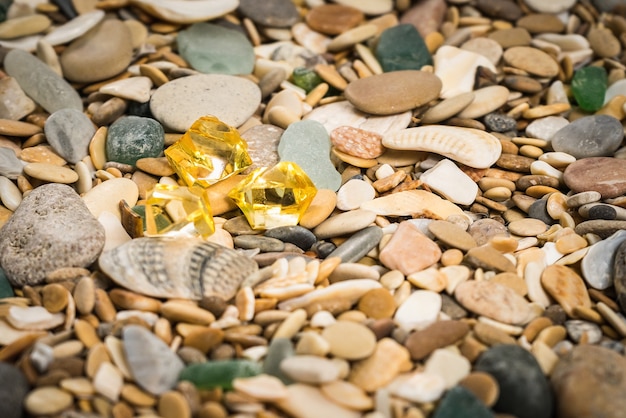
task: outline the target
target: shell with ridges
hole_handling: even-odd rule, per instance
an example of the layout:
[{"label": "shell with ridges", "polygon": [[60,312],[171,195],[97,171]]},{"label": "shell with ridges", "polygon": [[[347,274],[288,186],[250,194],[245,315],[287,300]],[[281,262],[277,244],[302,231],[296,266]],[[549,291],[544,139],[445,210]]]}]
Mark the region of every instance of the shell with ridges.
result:
[{"label": "shell with ridges", "polygon": [[178,298],[199,300],[206,296],[219,296],[227,300],[233,297],[243,280],[258,270],[258,265],[251,259],[233,250],[214,243],[186,237],[145,237],[137,238],[101,255],[99,259],[100,269],[119,285],[141,294],[161,298]]},{"label": "shell with ridges", "polygon": [[486,132],[477,129],[436,125],[410,128],[384,135],[382,143],[386,147],[391,149],[425,151],[436,153],[468,166],[476,168],[488,168],[498,160],[502,150],[500,142],[496,137]]}]

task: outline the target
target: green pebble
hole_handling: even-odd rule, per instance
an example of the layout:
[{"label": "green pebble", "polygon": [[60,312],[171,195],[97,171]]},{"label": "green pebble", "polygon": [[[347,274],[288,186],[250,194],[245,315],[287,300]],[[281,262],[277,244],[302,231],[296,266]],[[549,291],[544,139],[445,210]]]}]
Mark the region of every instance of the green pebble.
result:
[{"label": "green pebble", "polygon": [[0,268],[0,299],[14,297],[15,295],[12,287],[3,269]]},{"label": "green pebble", "polygon": [[107,160],[127,164],[134,166],[138,159],[149,157],[158,157],[162,154],[164,146],[164,130],[160,123],[153,119],[149,118],[134,116],[125,116],[115,121],[109,128],[106,143],[106,150]]},{"label": "green pebble", "polygon": [[[172,223],[168,216],[163,213],[159,213],[154,217],[158,233],[161,232],[171,225]],[[142,219],[143,223],[143,230],[146,231],[146,222],[145,213],[146,205],[137,205],[132,208],[132,211],[139,215]]]},{"label": "green pebble", "polygon": [[585,111],[594,112],[598,110],[603,106],[605,95],[608,85],[608,78],[606,70],[602,67],[590,66],[575,71],[571,84],[572,91],[573,95],[577,102],[579,107]]},{"label": "green pebble", "polygon": [[190,365],[183,369],[179,376],[179,382],[184,380],[192,382],[198,389],[208,389],[221,388],[225,390],[231,390],[233,380],[237,378],[253,377],[262,373],[261,365],[255,362],[244,360],[224,360],[220,361],[210,361],[203,363],[198,363]]},{"label": "green pebble", "polygon": [[299,67],[294,69],[292,76],[294,84],[304,89],[308,93],[314,88],[322,82],[321,77],[314,71],[310,69],[303,67]]},{"label": "green pebble", "polygon": [[430,418],[493,418],[494,414],[471,392],[467,389],[461,386],[456,386],[449,390],[442,399],[434,412]]},{"label": "green pebble", "polygon": [[375,55],[382,67],[384,72],[388,72],[402,70],[419,70],[425,65],[432,65],[433,61],[430,53],[423,39],[415,27],[411,24],[401,24],[384,30],[381,34],[375,50]]}]

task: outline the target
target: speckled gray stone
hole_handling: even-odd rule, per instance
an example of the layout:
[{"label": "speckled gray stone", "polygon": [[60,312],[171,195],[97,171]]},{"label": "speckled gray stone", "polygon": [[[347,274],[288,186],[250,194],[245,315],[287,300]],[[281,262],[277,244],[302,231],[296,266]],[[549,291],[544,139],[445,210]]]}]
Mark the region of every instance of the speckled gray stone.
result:
[{"label": "speckled gray stone", "polygon": [[134,166],[137,160],[142,158],[159,157],[163,151],[164,145],[164,131],[162,126],[154,119],[135,116],[126,116],[115,121],[108,129],[106,145],[106,153],[108,161],[113,161]]},{"label": "speckled gray stone", "polygon": [[36,285],[44,282],[46,275],[57,269],[67,267],[88,267],[96,260],[103,248],[105,240],[104,228],[93,216],[80,197],[70,186],[54,183],[50,183],[38,187],[25,196],[21,204],[0,231],[0,264],[13,286]]},{"label": "speckled gray stone", "polygon": [[48,142],[56,152],[68,162],[74,164],[80,161],[89,154],[88,146],[91,140],[96,131],[96,128],[89,118],[81,111],[74,109],[62,109],[55,112],[48,117],[44,126],[44,131]]},{"label": "speckled gray stone", "polygon": [[624,135],[622,126],[619,120],[612,116],[606,115],[594,115],[580,118],[565,126],[555,133],[551,140],[552,147],[556,151],[568,153],[578,159],[592,157],[611,156],[619,147],[623,139]]},{"label": "speckled gray stone", "polygon": [[16,157],[15,152],[11,148],[5,147],[0,147],[0,175],[7,177],[10,179],[15,179],[22,174],[23,168],[23,163]]}]

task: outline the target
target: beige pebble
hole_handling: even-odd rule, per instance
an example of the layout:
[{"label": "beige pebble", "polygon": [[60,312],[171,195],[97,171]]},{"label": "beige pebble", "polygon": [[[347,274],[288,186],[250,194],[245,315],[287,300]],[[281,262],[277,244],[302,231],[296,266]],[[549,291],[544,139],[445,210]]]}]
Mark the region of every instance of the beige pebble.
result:
[{"label": "beige pebble", "polygon": [[185,302],[170,300],[170,301],[163,303],[160,310],[161,315],[171,321],[178,322],[183,322],[202,325],[209,325],[215,321],[215,316],[209,311]]},{"label": "beige pebble", "polygon": [[14,136],[23,137],[28,137],[42,132],[42,128],[39,126],[31,123],[18,121],[7,119],[0,119],[0,135]]},{"label": "beige pebble", "polygon": [[454,116],[463,110],[471,104],[475,97],[473,92],[466,92],[444,100],[434,106],[431,107],[422,115],[421,120],[423,124],[434,124],[445,120]]},{"label": "beige pebble", "polygon": [[310,385],[296,383],[287,386],[288,396],[284,399],[276,403],[279,408],[284,411],[290,416],[294,416],[302,418],[314,418],[322,416],[337,418],[359,418],[362,414],[356,411],[349,409],[338,404],[331,399],[327,398],[318,388]]},{"label": "beige pebble", "polygon": [[376,345],[376,338],[374,334],[368,327],[351,321],[340,320],[322,330],[322,337],[327,340],[330,346],[330,352],[333,356],[343,358],[349,360],[357,360],[365,358],[372,354]]},{"label": "beige pebble", "polygon": [[35,389],[28,393],[24,401],[24,408],[31,414],[39,416],[40,415],[52,415],[57,414],[70,407],[73,402],[73,396],[68,392],[55,386],[43,386]]},{"label": "beige pebble", "polygon": [[162,305],[161,301],[157,299],[142,295],[116,287],[109,292],[109,296],[112,302],[121,309],[136,310],[151,312],[160,312]]},{"label": "beige pebble", "polygon": [[277,329],[272,338],[291,338],[301,329],[305,322],[307,317],[307,312],[303,309],[296,309],[283,321]]},{"label": "beige pebble", "polygon": [[316,331],[305,331],[301,333],[295,348],[296,354],[305,354],[325,357],[330,351],[330,343],[325,339]]},{"label": "beige pebble", "polygon": [[462,379],[459,384],[470,391],[488,407],[492,407],[498,399],[499,395],[499,386],[494,377],[487,373],[479,371],[474,371]]},{"label": "beige pebble", "polygon": [[336,403],[352,410],[361,411],[365,411],[371,409],[373,406],[373,399],[359,387],[349,382],[341,380],[338,380],[333,382],[327,383],[320,386],[321,392],[327,397]]},{"label": "beige pebble", "polygon": [[69,293],[67,289],[63,286],[59,284],[49,284],[44,286],[42,290],[42,304],[49,312],[54,313],[60,312],[64,310],[68,305]]},{"label": "beige pebble", "polygon": [[159,397],[157,408],[159,416],[163,418],[188,418],[192,416],[190,406],[187,400],[183,394],[177,391],[167,391]]},{"label": "beige pebble", "polygon": [[50,182],[66,184],[70,184],[76,182],[78,179],[78,174],[73,170],[69,168],[46,163],[28,163],[24,168],[24,172],[28,175],[34,178],[45,181]]},{"label": "beige pebble", "polygon": [[58,344],[53,347],[53,354],[55,358],[65,358],[79,356],[85,347],[83,343],[79,340],[71,340],[65,341]]},{"label": "beige pebble", "polygon": [[75,396],[81,398],[92,396],[96,393],[90,380],[86,378],[80,377],[64,379],[58,384],[62,389],[66,390],[71,393]]},{"label": "beige pebble", "polygon": [[524,219],[518,220],[511,222],[508,226],[509,231],[514,234],[520,236],[529,237],[536,236],[544,232],[548,229],[547,225],[542,221],[537,219],[528,218]]},{"label": "beige pebble", "polygon": [[448,266],[457,265],[461,263],[463,259],[463,252],[456,248],[445,250],[442,254],[440,261],[443,266]]},{"label": "beige pebble", "polygon": [[8,178],[4,176],[0,176],[0,199],[2,203],[5,207],[11,211],[15,211],[21,203],[22,199],[22,193],[18,187]]},{"label": "beige pebble", "polygon": [[319,189],[316,194],[313,200],[301,218],[299,224],[305,228],[312,229],[328,218],[334,209],[336,202],[336,194],[333,190],[325,189]]},{"label": "beige pebble", "polygon": [[326,49],[330,52],[337,52],[363,42],[377,34],[377,26],[370,24],[364,24],[348,30],[334,38],[328,44]]},{"label": "beige pebble", "polygon": [[[368,226],[374,222],[377,214],[369,210],[357,209],[355,210],[347,211],[335,216],[330,217],[318,225],[313,231],[319,240],[352,233],[362,229]],[[365,202],[370,203],[371,201]]]},{"label": "beige pebble", "polygon": [[87,206],[92,214],[97,218],[102,212],[107,211],[112,213],[121,218],[119,203],[123,199],[131,208],[137,203],[139,192],[137,185],[132,180],[125,178],[115,178],[103,182],[92,189],[82,196],[83,201]]},{"label": "beige pebble", "polygon": [[262,374],[257,376],[245,378],[237,378],[233,380],[233,388],[238,391],[243,393],[248,396],[261,401],[275,401],[285,398],[288,394],[285,386],[281,380],[273,376]]},{"label": "beige pebble", "polygon": [[102,363],[111,361],[104,343],[98,343],[90,348],[86,356],[85,367],[85,373],[88,377],[93,378],[93,377]]},{"label": "beige pebble", "polygon": [[48,145],[37,145],[35,146],[27,147],[23,149],[19,155],[20,159],[26,162],[33,162],[46,163],[53,164],[59,166],[63,166],[68,163],[61,157]]},{"label": "beige pebble", "polygon": [[538,333],[536,338],[533,343],[540,341],[544,343],[550,347],[554,347],[557,343],[564,340],[567,336],[567,332],[564,326],[558,325],[552,325],[543,329]]},{"label": "beige pebble", "polygon": [[474,91],[474,100],[457,115],[460,118],[469,119],[473,119],[481,117],[497,109],[506,103],[509,95],[509,90],[503,86],[494,85],[482,88]]},{"label": "beige pebble", "polygon": [[89,151],[90,157],[95,168],[99,170],[104,168],[105,163],[107,162],[106,151],[105,147],[106,143],[108,128],[104,126],[99,127],[89,143]]},{"label": "beige pebble", "polygon": [[368,392],[372,392],[390,383],[410,362],[410,355],[407,349],[391,338],[383,338],[377,342],[375,351],[371,356],[366,359],[358,361],[354,363],[347,381],[353,384]]},{"label": "beige pebble", "polygon": [[81,342],[85,347],[89,349],[94,346],[101,343],[101,341],[98,335],[95,327],[88,322],[80,319],[76,319],[74,323],[74,329],[76,336]]}]

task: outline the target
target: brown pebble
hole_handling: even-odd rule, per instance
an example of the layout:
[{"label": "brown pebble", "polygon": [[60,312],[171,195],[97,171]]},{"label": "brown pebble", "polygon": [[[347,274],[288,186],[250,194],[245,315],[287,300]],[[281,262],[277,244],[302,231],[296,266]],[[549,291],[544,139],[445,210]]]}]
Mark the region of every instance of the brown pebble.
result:
[{"label": "brown pebble", "polygon": [[363,295],[360,299],[357,306],[359,310],[367,315],[367,317],[376,319],[391,318],[396,308],[395,300],[389,290],[383,288],[371,289]]},{"label": "brown pebble", "polygon": [[481,322],[477,322],[474,327],[473,330],[474,335],[483,343],[489,346],[500,344],[516,344],[515,339],[500,329],[488,324]]},{"label": "brown pebble", "polygon": [[180,392],[174,391],[168,391],[161,395],[158,402],[157,409],[160,416],[164,418],[189,418],[192,416],[190,407],[185,398]]},{"label": "brown pebble", "polygon": [[469,328],[468,324],[462,321],[438,321],[424,329],[416,331],[410,334],[405,341],[404,345],[409,350],[412,360],[421,360],[425,358],[435,350],[455,343],[461,339],[469,332]]},{"label": "brown pebble", "polygon": [[42,290],[42,304],[49,312],[54,313],[60,312],[64,310],[67,306],[69,301],[69,293],[67,289],[63,286],[59,284],[47,284]]},{"label": "brown pebble", "polygon": [[479,371],[476,371],[471,373],[462,379],[459,384],[470,391],[488,407],[492,407],[495,404],[499,397],[499,387],[498,383],[493,376],[487,373]]}]

